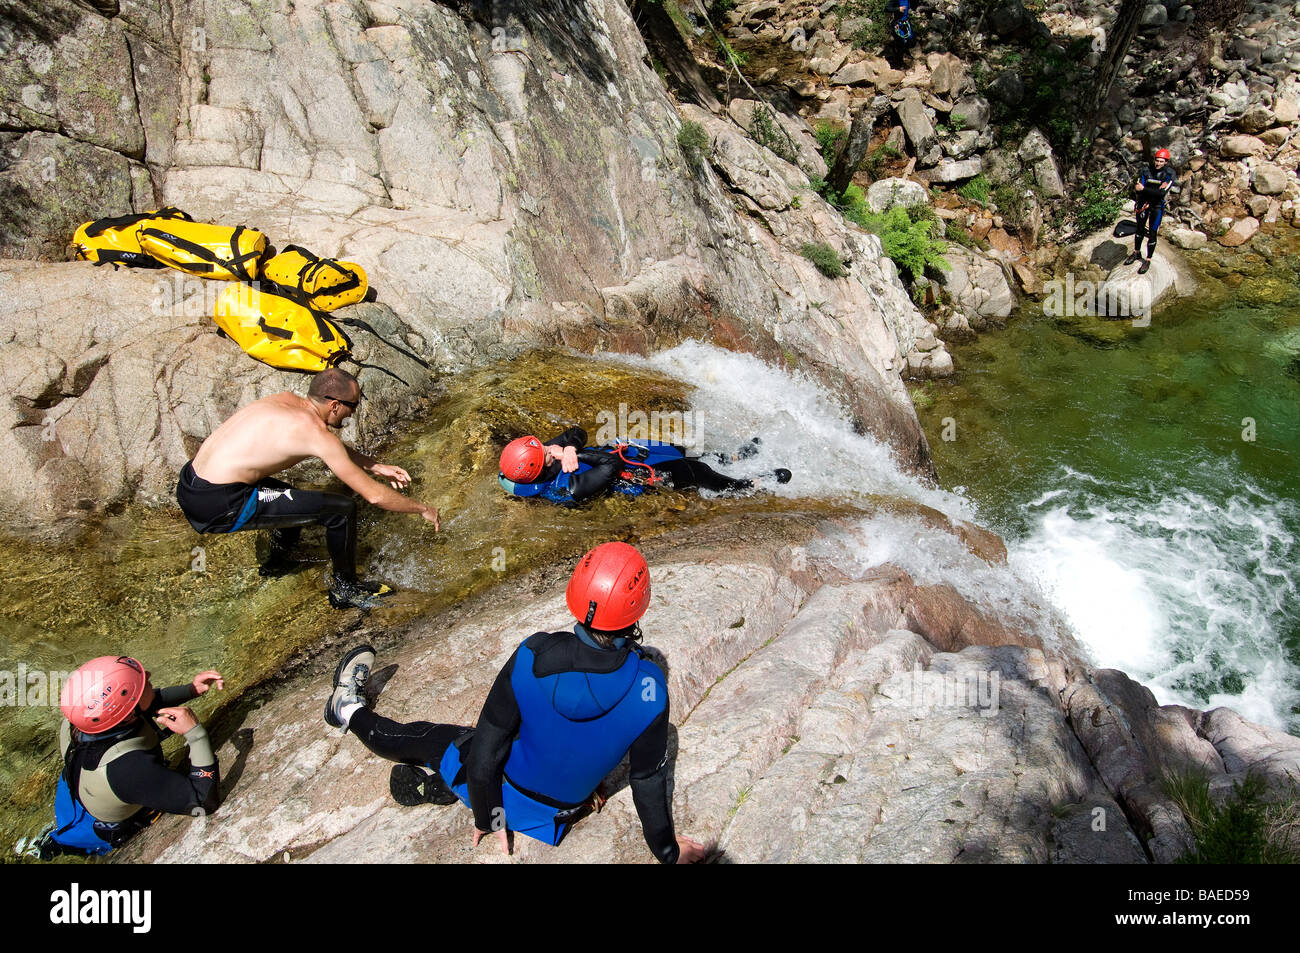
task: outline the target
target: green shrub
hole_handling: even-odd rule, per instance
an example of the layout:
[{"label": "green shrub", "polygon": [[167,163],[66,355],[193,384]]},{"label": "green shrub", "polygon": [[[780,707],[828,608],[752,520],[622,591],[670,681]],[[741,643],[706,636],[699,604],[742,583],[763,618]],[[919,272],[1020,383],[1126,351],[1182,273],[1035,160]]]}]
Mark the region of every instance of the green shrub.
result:
[{"label": "green shrub", "polygon": [[755,108],[749,127],[749,132],[754,140],[788,162],[797,163],[790,139],[773,114],[771,108],[765,104],[760,103]]},{"label": "green shrub", "polygon": [[716,23],[735,7],[735,0],[712,0],[708,7],[708,12],[710,19]]},{"label": "green shrub", "polygon": [[801,254],[810,261],[826,276],[832,278],[842,278],[846,273],[838,254],[829,244],[821,243],[805,242],[801,249]]},{"label": "green shrub", "polygon": [[1217,805],[1209,794],[1208,778],[1202,773],[1189,772],[1167,776],[1164,785],[1166,793],[1186,818],[1194,839],[1194,848],[1177,862],[1186,864],[1277,863],[1300,863],[1300,805],[1295,796],[1275,803],[1264,801],[1267,787],[1262,777],[1251,774],[1235,785],[1231,796]]},{"label": "green shrub", "polygon": [[715,42],[719,56],[733,65],[738,68],[743,67],[748,64],[750,58],[748,53],[734,50],[728,42],[720,36],[716,36]]},{"label": "green shrub", "polygon": [[855,219],[865,228],[880,237],[886,255],[913,280],[923,275],[927,267],[948,271],[950,267],[943,255],[948,248],[944,241],[931,237],[933,216],[914,221],[907,208],[896,206],[883,213],[862,212]]},{"label": "green shrub", "polygon": [[1085,180],[1076,197],[1074,209],[1074,221],[1077,228],[1089,232],[1107,226],[1119,215],[1123,205],[1116,189],[1106,182],[1101,173],[1094,173]]},{"label": "green shrub", "polygon": [[705,129],[700,123],[690,120],[686,120],[682,124],[677,135],[677,144],[690,165],[697,169],[701,167],[710,145],[709,137]]},{"label": "green shrub", "polygon": [[991,184],[985,175],[981,172],[957,189],[957,193],[964,198],[982,205],[988,202],[991,189]]},{"label": "green shrub", "polygon": [[978,243],[974,237],[966,227],[951,221],[947,226],[946,231],[946,239],[967,248],[978,248]]},{"label": "green shrub", "polygon": [[870,178],[877,179],[884,163],[888,160],[901,158],[902,153],[889,142],[885,142],[870,152],[860,165],[860,168],[867,172]]},{"label": "green shrub", "polygon": [[991,196],[1006,228],[1010,230],[1018,229],[1028,221],[1029,213],[1033,203],[1033,190],[1023,184],[1004,183],[992,189]]},{"label": "green shrub", "polygon": [[833,125],[823,120],[816,125],[815,132],[821,155],[828,168],[832,166],[839,151],[841,143],[847,138],[847,131]]}]

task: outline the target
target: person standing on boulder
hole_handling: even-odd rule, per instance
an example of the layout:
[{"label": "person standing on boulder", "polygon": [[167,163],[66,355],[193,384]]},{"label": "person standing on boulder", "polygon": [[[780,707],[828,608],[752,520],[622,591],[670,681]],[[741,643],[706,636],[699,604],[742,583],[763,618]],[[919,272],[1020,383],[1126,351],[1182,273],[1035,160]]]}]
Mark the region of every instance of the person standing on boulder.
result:
[{"label": "person standing on boulder", "polygon": [[668,766],[669,699],[664,673],[641,651],[639,621],[651,600],[648,563],[632,545],[611,541],[593,549],[579,561],[566,590],[566,603],[578,622],[571,632],[538,632],[521,642],[496,678],[474,728],[425,722],[402,724],[375,714],[368,706],[364,688],[375,663],[375,650],[367,644],[353,649],[340,661],[324,716],[327,725],[353,732],[371,752],[398,763],[391,769],[390,792],[400,805],[465,803],[475,814],[474,845],[493,832],[503,853],[510,854],[509,830],[557,847],[574,824],[604,804],[599,783],[628,756],[632,796],[647,846],[662,863],[692,863],[705,858],[705,846],[674,833]]},{"label": "person standing on boulder", "polygon": [[[300,490],[270,476],[310,457],[319,457],[340,480],[372,504],[391,511],[418,514],[439,529],[438,509],[395,492],[410,485],[410,475],[401,467],[384,464],[345,446],[330,430],[339,428],[356,410],[363,397],[358,380],[349,373],[333,367],[314,376],[305,398],[288,391],[263,398],[238,410],[205,440],[194,457],[182,470],[175,495],[192,528],[201,533],[224,533],[260,529],[272,529],[271,554],[260,570],[263,576],[280,576],[296,566],[291,554],[304,525],[323,525],[333,570],[328,596],[334,608],[371,608],[375,598],[391,591],[384,585],[357,579],[355,564],[357,517],[355,500],[343,494]],[[364,470],[386,479],[392,489],[368,477]]]},{"label": "person standing on boulder", "polygon": [[1141,246],[1143,237],[1147,237],[1147,256],[1137,271],[1142,275],[1148,271],[1157,241],[1157,232],[1163,217],[1166,199],[1177,178],[1169,164],[1170,153],[1166,148],[1156,149],[1153,165],[1144,166],[1133,189],[1135,196],[1135,213],[1137,228],[1134,239],[1134,251],[1125,261],[1126,266],[1142,259]]}]

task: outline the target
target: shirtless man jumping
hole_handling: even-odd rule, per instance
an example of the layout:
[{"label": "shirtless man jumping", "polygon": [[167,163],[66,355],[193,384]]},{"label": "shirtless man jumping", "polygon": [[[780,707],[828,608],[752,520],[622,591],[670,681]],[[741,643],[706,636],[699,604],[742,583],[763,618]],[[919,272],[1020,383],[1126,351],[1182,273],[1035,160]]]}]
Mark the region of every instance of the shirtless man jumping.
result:
[{"label": "shirtless man jumping", "polygon": [[[417,513],[439,529],[438,510],[395,492],[410,485],[410,475],[401,467],[383,464],[346,446],[328,428],[339,428],[356,410],[362,397],[358,381],[348,373],[333,367],[314,376],[305,399],[289,391],[266,397],[238,410],[203,442],[193,460],[182,469],[176,497],[191,526],[200,533],[225,533],[266,528],[272,531],[271,554],[260,570],[263,576],[279,576],[296,565],[290,554],[305,525],[322,524],[334,570],[328,595],[334,608],[369,607],[386,586],[358,579],[355,570],[356,502],[348,495],[296,489],[269,476],[312,456],[320,458],[339,479],[371,503],[389,511]],[[366,476],[365,470],[390,482],[392,489]]]}]

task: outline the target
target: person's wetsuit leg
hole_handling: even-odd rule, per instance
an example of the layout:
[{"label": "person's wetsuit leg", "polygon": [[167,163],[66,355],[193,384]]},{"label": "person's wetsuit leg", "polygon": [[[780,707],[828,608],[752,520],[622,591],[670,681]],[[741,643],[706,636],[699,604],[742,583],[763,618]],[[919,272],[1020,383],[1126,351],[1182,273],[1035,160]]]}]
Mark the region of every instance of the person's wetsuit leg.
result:
[{"label": "person's wetsuit leg", "polygon": [[732,478],[719,473],[701,460],[692,458],[684,458],[677,460],[664,461],[654,465],[657,473],[666,473],[671,477],[673,487],[677,489],[687,489],[696,488],[720,492],[750,489],[753,485],[752,481]]},{"label": "person's wetsuit leg", "polygon": [[1163,217],[1164,205],[1149,206],[1147,218],[1147,259],[1152,259],[1157,240],[1157,232]]},{"label": "person's wetsuit leg", "polygon": [[471,729],[462,726],[424,722],[400,723],[382,716],[367,707],[355,712],[348,721],[348,729],[373,753],[388,760],[421,765],[429,764],[436,765],[440,762],[448,746]]},{"label": "person's wetsuit leg", "polygon": [[318,524],[325,528],[327,545],[336,579],[351,581],[356,580],[355,559],[357,528],[356,502],[350,497],[339,494],[297,489],[284,482],[267,478],[257,484],[258,500],[256,513],[240,528],[244,530],[273,529],[273,555],[281,546],[288,547],[295,544],[303,526]]},{"label": "person's wetsuit leg", "polygon": [[399,762],[392,770],[390,778],[390,791],[397,802],[409,806],[424,803],[451,804],[459,800],[442,778],[438,768],[449,745],[459,740],[473,730],[464,726],[424,722],[400,723],[379,715],[366,707],[353,713],[347,727],[372,752],[388,760]]}]

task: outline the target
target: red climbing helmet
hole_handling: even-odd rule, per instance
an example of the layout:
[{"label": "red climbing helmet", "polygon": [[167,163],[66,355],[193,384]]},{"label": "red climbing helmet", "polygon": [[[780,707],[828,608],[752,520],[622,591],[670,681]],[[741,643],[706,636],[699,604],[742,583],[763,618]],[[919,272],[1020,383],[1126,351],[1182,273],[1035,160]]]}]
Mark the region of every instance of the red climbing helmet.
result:
[{"label": "red climbing helmet", "polygon": [[1163,159],[1167,161],[1171,159],[1171,154],[1169,150],[1165,148],[1160,148],[1155,151],[1154,156],[1157,159]]},{"label": "red climbing helmet", "polygon": [[579,562],[566,589],[566,602],[574,617],[592,629],[608,632],[617,631],[632,626],[641,618],[649,604],[651,592],[648,566],[643,556],[631,545],[621,542],[608,542],[590,550]]},{"label": "red climbing helmet", "polygon": [[136,659],[125,656],[106,656],[93,659],[82,665],[65,683],[61,691],[60,706],[64,715],[75,728],[86,734],[101,734],[120,724],[134,712],[143,694],[147,680],[145,669]]},{"label": "red climbing helmet", "polygon": [[502,451],[499,466],[501,474],[509,481],[517,483],[528,483],[534,481],[540,474],[545,466],[546,454],[544,446],[536,436],[524,436],[511,441]]}]

